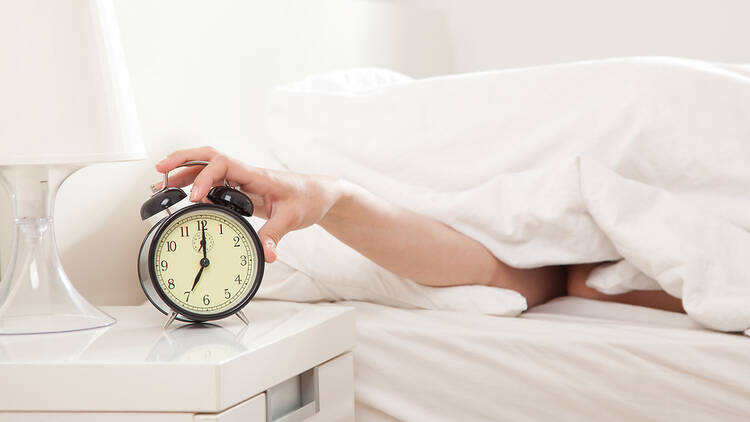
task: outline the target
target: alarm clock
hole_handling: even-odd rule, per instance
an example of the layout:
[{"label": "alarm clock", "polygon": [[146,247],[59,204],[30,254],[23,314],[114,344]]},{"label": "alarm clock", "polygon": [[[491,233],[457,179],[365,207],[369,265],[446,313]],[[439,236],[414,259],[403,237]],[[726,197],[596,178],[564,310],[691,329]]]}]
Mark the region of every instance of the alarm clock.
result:
[{"label": "alarm clock", "polygon": [[[165,329],[176,319],[185,322],[203,322],[237,315],[245,324],[249,323],[241,309],[253,298],[261,284],[265,260],[259,237],[246,218],[253,214],[252,201],[243,193],[229,185],[213,187],[206,196],[210,203],[191,203],[182,189],[168,186],[168,171],[164,176],[163,188],[151,196],[141,207],[141,217],[149,229],[141,246],[138,258],[138,272],[141,285],[149,301],[160,311],[168,316]],[[177,167],[208,165],[206,161],[189,161]]]}]

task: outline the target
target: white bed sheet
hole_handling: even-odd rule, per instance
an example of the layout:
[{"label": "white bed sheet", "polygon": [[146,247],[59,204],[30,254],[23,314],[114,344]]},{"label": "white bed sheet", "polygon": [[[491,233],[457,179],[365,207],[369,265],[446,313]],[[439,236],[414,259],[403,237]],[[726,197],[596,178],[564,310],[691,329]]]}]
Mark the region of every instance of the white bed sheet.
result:
[{"label": "white bed sheet", "polygon": [[357,342],[355,351],[356,419],[362,422],[382,421],[581,420],[634,420],[729,421],[750,419],[750,340],[745,336],[706,331],[685,315],[633,306],[566,297],[532,309],[518,319],[445,311],[408,310],[361,302],[343,302],[357,308]]}]

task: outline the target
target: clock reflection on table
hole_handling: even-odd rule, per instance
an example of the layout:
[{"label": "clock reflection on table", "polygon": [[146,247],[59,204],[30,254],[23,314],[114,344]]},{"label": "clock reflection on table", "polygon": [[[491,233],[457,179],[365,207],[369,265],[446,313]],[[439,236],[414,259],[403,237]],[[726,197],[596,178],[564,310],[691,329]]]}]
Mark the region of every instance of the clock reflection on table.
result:
[{"label": "clock reflection on table", "polygon": [[229,329],[216,324],[206,323],[184,325],[169,331],[165,331],[160,339],[153,347],[145,361],[153,361],[205,362],[216,362],[224,360],[248,350],[242,341],[249,327],[245,325],[235,333]]}]

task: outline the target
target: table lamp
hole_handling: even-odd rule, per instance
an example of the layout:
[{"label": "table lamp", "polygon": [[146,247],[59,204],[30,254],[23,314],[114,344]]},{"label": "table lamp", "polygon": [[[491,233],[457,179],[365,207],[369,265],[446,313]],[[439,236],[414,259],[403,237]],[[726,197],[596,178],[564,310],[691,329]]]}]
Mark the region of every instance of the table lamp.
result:
[{"label": "table lamp", "polygon": [[[10,194],[14,217],[15,235],[8,269],[0,284],[0,334],[24,334],[71,331],[102,327],[115,323],[113,319],[86,301],[74,288],[62,268],[55,241],[53,219],[55,198],[59,187],[70,174],[91,163],[141,159],[146,157],[125,64],[113,2],[106,0],[3,0],[0,4],[0,178]],[[102,284],[107,282],[107,268],[97,267],[93,261],[91,271],[102,273]],[[89,193],[96,196],[96,188]]]}]

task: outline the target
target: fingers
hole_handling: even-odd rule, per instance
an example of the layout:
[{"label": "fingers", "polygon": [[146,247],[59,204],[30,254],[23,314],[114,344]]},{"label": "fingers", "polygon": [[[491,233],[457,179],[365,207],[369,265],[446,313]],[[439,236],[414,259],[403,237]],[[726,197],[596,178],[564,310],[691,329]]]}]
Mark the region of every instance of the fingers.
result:
[{"label": "fingers", "polygon": [[230,161],[226,174],[226,180],[238,183],[247,194],[262,195],[268,194],[276,182],[271,176],[268,170],[247,165],[232,160],[228,160]]},{"label": "fingers", "polygon": [[[190,195],[191,202],[206,201],[205,197],[211,187],[223,184],[225,180],[239,184],[242,189],[251,199],[258,214],[265,218],[266,205],[263,197],[280,185],[277,175],[272,171],[242,164],[229,158],[210,146],[179,150],[172,153],[157,163],[155,167],[160,173],[166,173],[176,168],[187,161],[208,161],[205,167],[201,166],[189,167],[181,170],[169,178],[169,187],[182,187],[193,183]],[[297,218],[294,213],[281,212],[277,209],[272,210],[270,217],[258,233],[264,250],[266,261],[270,263],[277,259],[276,246],[283,236],[295,228]],[[162,182],[157,182],[151,186],[152,190],[158,190],[162,188]]]},{"label": "fingers", "polygon": [[276,247],[283,236],[295,228],[295,217],[293,213],[280,212],[272,214],[271,218],[264,224],[258,232],[263,248],[267,263],[271,263],[275,261],[277,257],[276,251]]},{"label": "fingers", "polygon": [[204,166],[191,166],[183,169],[176,173],[169,176],[168,181],[168,187],[183,187],[188,185],[192,183],[196,177],[202,170]]},{"label": "fingers", "polygon": [[202,199],[208,192],[211,187],[215,185],[216,182],[223,182],[226,178],[228,169],[229,161],[224,155],[217,155],[210,161],[208,165],[204,167],[194,179],[190,195],[190,200],[196,202]]},{"label": "fingers", "polygon": [[[197,175],[203,170],[203,166],[190,166],[192,167],[187,167],[180,171],[169,176],[168,181],[168,187],[183,187],[192,184]],[[163,188],[163,182],[159,181],[151,185],[152,192],[155,192]]]},{"label": "fingers", "polygon": [[197,160],[204,161],[211,161],[216,156],[220,154],[217,150],[209,146],[203,146],[205,147],[178,150],[173,152],[156,164],[156,168],[161,174],[172,170],[184,162]]},{"label": "fingers", "polygon": [[264,199],[262,196],[249,193],[245,192],[250,199],[253,204],[254,211],[253,215],[264,219],[268,219],[268,216],[266,212],[266,204]]},{"label": "fingers", "polygon": [[[209,161],[208,165],[204,167],[200,166],[190,167],[176,174],[169,178],[169,186],[176,186],[181,187],[193,183],[190,200],[194,202],[200,201],[207,193],[212,186],[221,185],[225,180],[237,183],[248,193],[262,196],[267,193],[271,186],[271,182],[266,170],[248,166],[230,159],[210,146],[198,148],[179,150],[172,153],[156,164],[156,169],[163,173],[170,171],[187,161]],[[152,184],[152,190],[157,190],[161,188],[161,183]]]}]

